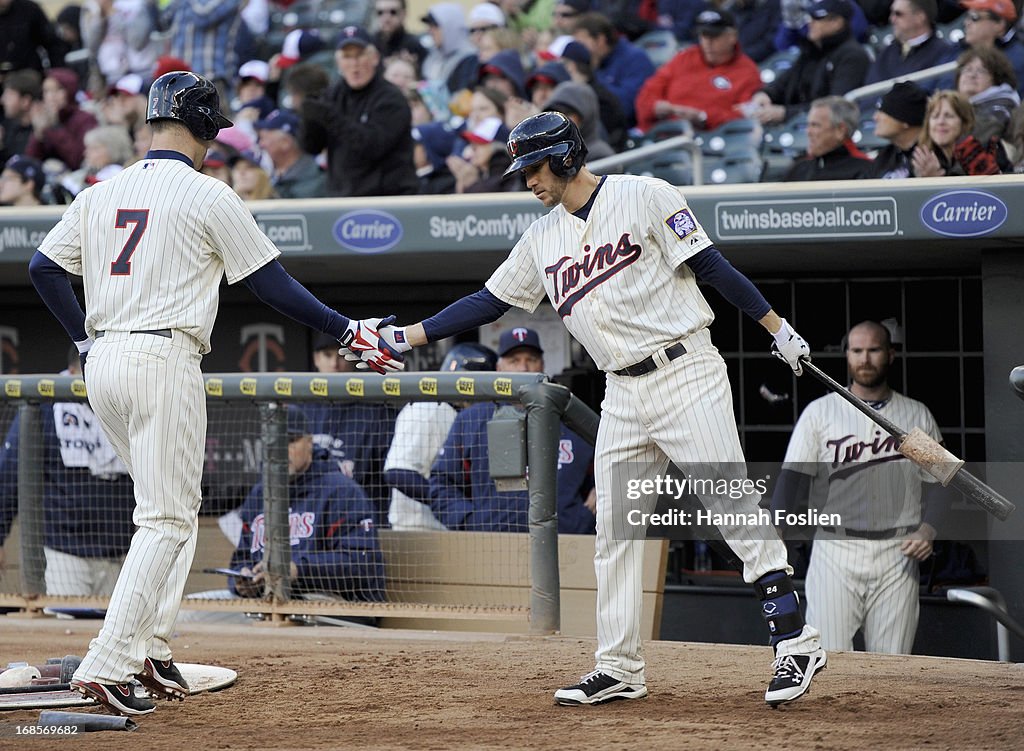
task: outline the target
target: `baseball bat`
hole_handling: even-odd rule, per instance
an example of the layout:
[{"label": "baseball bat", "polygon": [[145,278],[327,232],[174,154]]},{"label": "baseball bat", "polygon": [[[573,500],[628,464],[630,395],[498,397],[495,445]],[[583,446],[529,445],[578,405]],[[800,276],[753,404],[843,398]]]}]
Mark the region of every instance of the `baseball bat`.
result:
[{"label": "baseball bat", "polygon": [[[944,485],[949,484],[956,488],[969,500],[980,506],[1001,521],[1005,521],[1015,509],[1015,505],[989,486],[960,466]],[[883,429],[902,443],[908,438],[908,433],[881,415],[811,362],[805,359],[801,365],[829,389],[843,398]]]}]

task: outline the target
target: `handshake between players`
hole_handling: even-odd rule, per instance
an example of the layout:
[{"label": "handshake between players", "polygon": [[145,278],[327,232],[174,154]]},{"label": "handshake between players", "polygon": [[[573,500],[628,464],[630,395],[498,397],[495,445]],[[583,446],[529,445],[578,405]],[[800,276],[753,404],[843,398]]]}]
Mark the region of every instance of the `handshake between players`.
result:
[{"label": "handshake between players", "polygon": [[[358,369],[372,369],[381,375],[404,370],[404,353],[412,349],[406,327],[394,326],[396,317],[392,315],[385,318],[352,319],[339,341],[344,347],[339,351],[348,361],[355,362]],[[806,342],[783,317],[780,327],[773,335],[772,353],[791,367],[796,375],[802,375],[802,361],[811,359],[809,347]]]}]

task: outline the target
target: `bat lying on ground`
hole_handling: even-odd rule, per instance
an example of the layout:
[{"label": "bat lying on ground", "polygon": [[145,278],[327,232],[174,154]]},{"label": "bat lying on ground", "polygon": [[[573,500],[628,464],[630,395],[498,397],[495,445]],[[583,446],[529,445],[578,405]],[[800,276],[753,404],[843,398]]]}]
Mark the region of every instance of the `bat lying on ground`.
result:
[{"label": "bat lying on ground", "polygon": [[1002,522],[1016,509],[1014,504],[963,468],[964,462],[943,447],[918,427],[908,433],[884,417],[808,360],[802,360],[803,367],[828,388],[846,400],[891,435],[900,441],[899,452],[939,480],[945,486],[952,485],[967,498],[980,506]]}]

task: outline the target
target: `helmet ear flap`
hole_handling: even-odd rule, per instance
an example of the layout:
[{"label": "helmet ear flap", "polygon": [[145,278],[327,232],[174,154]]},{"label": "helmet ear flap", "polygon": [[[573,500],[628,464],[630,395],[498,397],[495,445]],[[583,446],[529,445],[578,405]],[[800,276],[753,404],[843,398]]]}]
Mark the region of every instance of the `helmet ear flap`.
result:
[{"label": "helmet ear flap", "polygon": [[554,156],[549,159],[549,163],[552,172],[556,177],[563,178],[568,178],[572,177],[579,171],[576,165],[576,155],[571,151],[560,159]]}]

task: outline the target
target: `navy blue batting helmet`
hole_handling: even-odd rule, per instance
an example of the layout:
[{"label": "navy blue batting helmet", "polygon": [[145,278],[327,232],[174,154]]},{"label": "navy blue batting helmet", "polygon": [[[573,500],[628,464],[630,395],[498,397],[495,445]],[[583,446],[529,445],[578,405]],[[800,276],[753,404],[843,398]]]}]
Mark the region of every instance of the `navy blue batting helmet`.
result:
[{"label": "navy blue batting helmet", "polygon": [[512,130],[508,138],[507,149],[513,161],[503,175],[509,175],[529,167],[547,158],[552,172],[559,177],[568,178],[574,176],[583,165],[587,154],[587,148],[575,123],[560,112],[543,112],[525,119]]},{"label": "navy blue batting helmet", "polygon": [[210,141],[215,139],[220,129],[232,126],[233,122],[221,113],[218,90],[209,80],[192,72],[174,71],[165,74],[156,79],[150,88],[146,123],[162,120],[174,120],[182,123],[199,140]]},{"label": "navy blue batting helmet", "polygon": [[453,346],[444,359],[440,368],[442,372],[465,371],[492,371],[496,369],[497,359],[496,353],[490,349],[482,345],[474,343],[463,343]]}]

